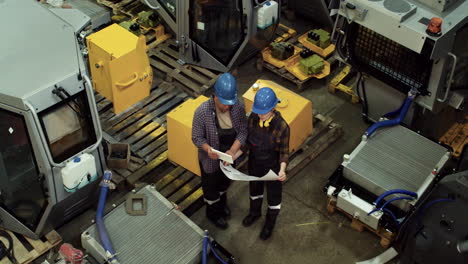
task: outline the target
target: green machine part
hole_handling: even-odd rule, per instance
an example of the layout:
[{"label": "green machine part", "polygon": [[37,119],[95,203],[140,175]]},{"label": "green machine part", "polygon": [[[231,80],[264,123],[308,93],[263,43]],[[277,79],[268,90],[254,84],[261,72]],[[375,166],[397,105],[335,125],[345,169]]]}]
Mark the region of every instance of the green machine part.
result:
[{"label": "green machine part", "polygon": [[280,60],[285,60],[289,58],[293,55],[294,55],[294,46],[289,43],[283,42],[275,42],[270,45],[272,50],[271,53],[273,58]]},{"label": "green machine part", "polygon": [[323,71],[325,65],[322,58],[315,54],[306,58],[301,58],[300,62],[299,63],[299,67],[302,72],[307,75],[317,74]]},{"label": "green machine part", "polygon": [[323,49],[327,48],[331,43],[330,37],[330,33],[322,29],[316,29],[309,32],[307,40],[310,42]]},{"label": "green machine part", "polygon": [[141,35],[141,31],[140,26],[136,23],[132,21],[124,21],[118,24],[132,33],[138,36]]},{"label": "green machine part", "polygon": [[147,28],[152,28],[156,27],[161,23],[160,19],[158,15],[151,11],[143,11],[139,13],[138,14],[137,23]]}]

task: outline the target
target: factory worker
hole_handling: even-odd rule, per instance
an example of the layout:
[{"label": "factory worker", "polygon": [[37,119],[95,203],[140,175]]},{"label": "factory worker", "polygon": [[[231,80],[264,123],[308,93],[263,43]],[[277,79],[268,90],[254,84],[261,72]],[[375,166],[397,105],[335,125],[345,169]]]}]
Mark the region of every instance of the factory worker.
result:
[{"label": "factory worker", "polygon": [[234,157],[245,143],[247,138],[247,120],[244,106],[238,101],[237,94],[237,86],[235,78],[230,73],[224,73],[219,78],[215,84],[214,89],[215,91],[212,97],[197,108],[194,115],[192,131],[192,140],[199,150],[199,159],[201,170],[202,189],[204,194],[204,200],[206,203],[206,216],[214,225],[225,230],[228,226],[227,219],[231,213],[227,205],[227,196],[226,192],[231,182],[220,169],[220,161],[217,154],[211,150],[214,149],[226,153]]},{"label": "factory worker", "polygon": [[288,125],[279,112],[275,110],[278,100],[274,91],[270,88],[262,88],[256,93],[251,114],[248,119],[248,139],[243,151],[249,151],[249,160],[248,165],[249,175],[260,177],[266,175],[270,169],[279,175],[279,180],[275,181],[251,181],[249,186],[250,196],[250,210],[248,215],[244,218],[242,223],[245,227],[249,227],[260,218],[265,186],[266,184],[268,207],[265,222],[260,235],[261,240],[267,240],[271,235],[274,228],[277,217],[280,211],[282,198],[282,183],[286,178],[286,168],[288,163],[290,130]]}]

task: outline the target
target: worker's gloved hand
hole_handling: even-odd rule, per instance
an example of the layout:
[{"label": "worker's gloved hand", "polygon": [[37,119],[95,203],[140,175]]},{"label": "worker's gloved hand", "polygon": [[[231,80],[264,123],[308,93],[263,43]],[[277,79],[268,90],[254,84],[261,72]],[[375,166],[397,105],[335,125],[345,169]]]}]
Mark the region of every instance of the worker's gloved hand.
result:
[{"label": "worker's gloved hand", "polygon": [[209,148],[207,154],[208,152],[208,157],[209,155],[210,159],[214,160],[218,160],[219,158],[219,156],[214,152],[213,152],[211,148]]}]

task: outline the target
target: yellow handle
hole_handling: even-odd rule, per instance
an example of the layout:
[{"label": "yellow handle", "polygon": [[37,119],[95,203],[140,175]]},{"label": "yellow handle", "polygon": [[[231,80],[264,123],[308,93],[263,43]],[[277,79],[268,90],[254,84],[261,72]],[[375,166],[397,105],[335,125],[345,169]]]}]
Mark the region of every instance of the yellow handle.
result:
[{"label": "yellow handle", "polygon": [[133,74],[133,78],[129,81],[125,83],[116,82],[115,85],[121,89],[123,89],[131,85],[137,81],[138,80],[138,76],[137,72],[134,72]]}]

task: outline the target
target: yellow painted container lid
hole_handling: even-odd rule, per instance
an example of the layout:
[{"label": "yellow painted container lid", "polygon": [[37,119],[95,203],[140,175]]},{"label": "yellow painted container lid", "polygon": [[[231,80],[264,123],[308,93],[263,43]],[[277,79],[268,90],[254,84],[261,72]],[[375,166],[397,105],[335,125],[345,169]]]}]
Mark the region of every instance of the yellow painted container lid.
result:
[{"label": "yellow painted container lid", "polygon": [[113,56],[114,58],[118,58],[134,50],[137,45],[138,37],[124,28],[117,24],[113,24],[87,37],[87,40],[94,44]]}]

